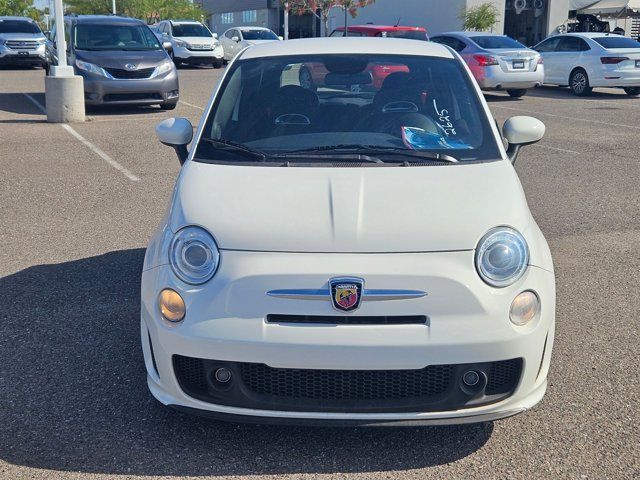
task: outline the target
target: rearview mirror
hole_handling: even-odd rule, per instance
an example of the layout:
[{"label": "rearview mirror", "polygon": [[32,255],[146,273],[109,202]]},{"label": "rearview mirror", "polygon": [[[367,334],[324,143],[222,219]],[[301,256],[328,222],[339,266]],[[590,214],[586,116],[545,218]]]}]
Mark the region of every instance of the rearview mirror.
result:
[{"label": "rearview mirror", "polygon": [[170,146],[175,150],[181,165],[186,161],[188,154],[187,145],[191,142],[193,135],[193,127],[190,121],[184,118],[168,118],[159,123],[156,127],[156,134],[161,143],[165,145]]},{"label": "rearview mirror", "polygon": [[240,41],[239,37],[235,36],[234,36],[230,39],[235,42],[239,42]]},{"label": "rearview mirror", "polygon": [[543,138],[546,128],[543,122],[533,117],[525,116],[515,116],[506,120],[502,129],[504,138],[508,141],[507,153],[511,162],[515,163],[519,151],[522,146],[529,145],[537,142]]}]

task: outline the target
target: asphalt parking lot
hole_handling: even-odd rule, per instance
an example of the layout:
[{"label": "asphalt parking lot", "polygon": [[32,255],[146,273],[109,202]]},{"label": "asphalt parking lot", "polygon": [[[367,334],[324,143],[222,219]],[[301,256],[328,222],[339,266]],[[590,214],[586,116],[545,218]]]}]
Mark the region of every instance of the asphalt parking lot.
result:
[{"label": "asphalt parking lot", "polygon": [[139,340],[139,283],[145,246],[166,208],[179,167],[173,151],[157,142],[153,129],[159,120],[171,116],[186,116],[196,125],[221,70],[194,68],[180,70],[181,102],[172,113],[153,108],[114,109],[94,112],[86,123],[66,127],[46,123],[41,107],[45,103],[43,70],[0,69],[0,241],[0,479],[171,478],[434,478],[447,479],[494,478],[631,479],[640,477],[640,390],[638,332],[640,313],[640,101],[615,90],[599,90],[590,98],[576,99],[565,89],[541,88],[516,101],[503,94],[486,95],[500,125],[509,115],[532,115],[547,123],[546,138],[522,151],[516,166],[533,213],[550,244],[555,263],[558,293],[556,341],[547,396],[531,412],[494,423],[454,427],[367,429],[300,428],[225,424],[184,415],[158,405],[147,390]]}]

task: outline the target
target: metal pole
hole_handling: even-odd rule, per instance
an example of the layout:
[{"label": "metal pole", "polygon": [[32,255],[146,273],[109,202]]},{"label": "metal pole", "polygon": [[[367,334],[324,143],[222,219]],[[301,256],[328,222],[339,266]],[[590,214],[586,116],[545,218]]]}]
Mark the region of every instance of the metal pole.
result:
[{"label": "metal pole", "polygon": [[285,10],[284,11],[284,40],[288,40],[289,38],[289,4],[285,2],[284,6]]},{"label": "metal pole", "polygon": [[345,1],[345,8],[344,6],[345,16],[344,22],[345,26],[345,31],[344,36],[347,37],[348,35],[348,10]]},{"label": "metal pole", "polygon": [[62,0],[54,0],[56,32],[56,45],[58,61],[56,66],[65,68],[67,65],[66,48],[66,44],[64,26],[64,17]]},{"label": "metal pole", "polygon": [[116,15],[116,0],[112,0],[112,11],[113,15]]}]

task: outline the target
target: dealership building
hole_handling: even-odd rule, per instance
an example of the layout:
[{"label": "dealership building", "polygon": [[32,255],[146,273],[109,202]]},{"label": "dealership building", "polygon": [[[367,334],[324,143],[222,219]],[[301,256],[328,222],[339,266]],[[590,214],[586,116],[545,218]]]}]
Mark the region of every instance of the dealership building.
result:
[{"label": "dealership building", "polygon": [[[361,9],[356,19],[349,18],[350,23],[396,24],[426,27],[430,35],[448,31],[461,30],[462,22],[459,17],[461,11],[489,1],[495,5],[500,13],[499,20],[493,28],[493,32],[506,34],[528,45],[534,44],[552,33],[566,30],[578,15],[595,15],[598,19],[608,21],[612,31],[616,26],[624,29],[627,35],[638,37],[640,0],[377,0],[372,4]],[[268,27],[279,34],[283,34],[284,15],[281,0],[200,0],[209,17],[209,22],[213,31],[220,33],[231,27],[243,25]],[[321,36],[321,22],[312,14],[300,15],[290,15],[289,30],[291,38]],[[344,25],[344,14],[342,9],[333,9],[329,16],[329,30]]]}]

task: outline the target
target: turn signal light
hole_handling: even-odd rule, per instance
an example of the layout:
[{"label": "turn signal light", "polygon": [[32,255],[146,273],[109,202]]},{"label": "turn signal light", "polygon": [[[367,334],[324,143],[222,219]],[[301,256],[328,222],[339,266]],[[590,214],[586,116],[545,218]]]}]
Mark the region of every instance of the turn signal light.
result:
[{"label": "turn signal light", "polygon": [[491,56],[485,55],[474,55],[473,58],[477,61],[479,66],[488,66],[499,65],[497,59]]},{"label": "turn signal light", "polygon": [[158,299],[160,311],[163,317],[170,322],[178,322],[184,319],[186,311],[185,303],[179,293],[171,289],[165,289],[160,292]]},{"label": "turn signal light", "polygon": [[600,59],[602,64],[617,64],[630,59],[627,57],[601,57]]},{"label": "turn signal light", "polygon": [[512,323],[518,326],[525,326],[536,317],[540,309],[540,301],[537,295],[532,291],[528,290],[523,292],[522,292],[515,297],[510,308],[510,319]]}]

